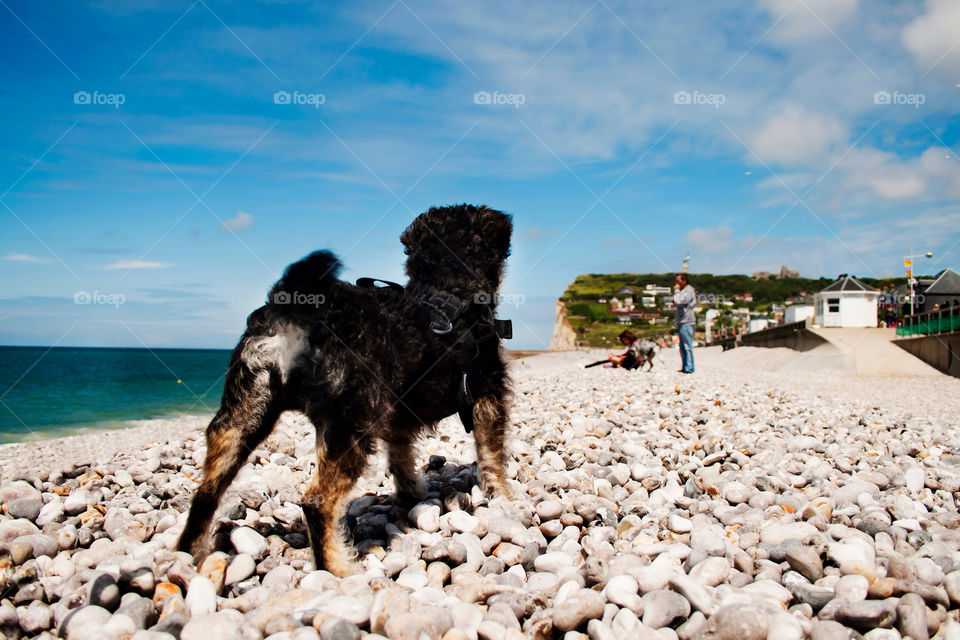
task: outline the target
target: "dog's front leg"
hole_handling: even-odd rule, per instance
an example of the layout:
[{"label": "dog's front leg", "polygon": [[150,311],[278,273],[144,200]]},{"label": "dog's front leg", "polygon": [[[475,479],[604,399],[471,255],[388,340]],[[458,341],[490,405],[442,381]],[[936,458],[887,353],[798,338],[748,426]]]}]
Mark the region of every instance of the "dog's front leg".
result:
[{"label": "dog's front leg", "polygon": [[358,572],[358,566],[355,560],[356,552],[346,544],[340,521],[344,511],[344,500],[364,470],[369,446],[353,438],[344,439],[342,435],[328,429],[325,438],[319,436],[317,449],[318,467],[304,497],[302,505],[317,569],[324,569],[342,578]]},{"label": "dog's front leg", "polygon": [[393,475],[397,496],[403,500],[409,500],[418,501],[426,495],[424,480],[416,473],[415,466],[416,451],[411,440],[407,439],[402,439],[395,441],[388,441],[389,472]]},{"label": "dog's front leg", "polygon": [[488,495],[498,494],[511,497],[512,493],[506,482],[505,469],[506,459],[505,444],[507,424],[507,406],[501,394],[487,394],[479,397],[474,404],[473,412],[478,465],[478,478],[481,489]]}]

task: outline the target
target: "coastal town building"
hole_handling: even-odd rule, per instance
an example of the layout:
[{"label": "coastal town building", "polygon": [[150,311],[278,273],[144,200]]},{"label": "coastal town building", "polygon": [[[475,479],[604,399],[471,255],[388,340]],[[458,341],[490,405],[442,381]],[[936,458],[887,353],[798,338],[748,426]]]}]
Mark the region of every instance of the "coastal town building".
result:
[{"label": "coastal town building", "polygon": [[792,304],[787,306],[784,312],[784,323],[792,323],[813,318],[814,314],[814,304],[800,304]]},{"label": "coastal town building", "polygon": [[950,268],[946,268],[937,274],[935,278],[923,291],[923,304],[918,307],[918,312],[930,311],[937,307],[941,308],[948,304],[952,305],[954,301],[960,299],[960,274]]},{"label": "coastal town building", "polygon": [[876,327],[879,290],[863,283],[851,275],[844,275],[814,295],[814,324],[821,327]]}]

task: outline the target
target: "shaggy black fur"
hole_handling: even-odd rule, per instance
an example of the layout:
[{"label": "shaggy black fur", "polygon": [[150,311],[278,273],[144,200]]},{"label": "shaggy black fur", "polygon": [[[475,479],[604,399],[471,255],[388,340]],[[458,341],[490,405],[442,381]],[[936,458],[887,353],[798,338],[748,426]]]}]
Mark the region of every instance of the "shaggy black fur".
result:
[{"label": "shaggy black fur", "polygon": [[[469,369],[480,483],[487,492],[507,491],[503,470],[509,387],[503,355],[489,322],[509,250],[512,224],[509,216],[484,206],[462,205],[431,209],[417,218],[400,237],[408,257],[405,269],[409,279],[402,293],[390,288],[361,288],[336,279],[341,263],[331,252],[319,251],[290,266],[269,294],[268,303],[248,316],[247,329],[233,353],[220,409],[206,431],[207,449],[203,479],[194,499],[178,549],[192,552],[197,562],[211,551],[209,529],[218,501],[248,456],[271,431],[281,411],[303,411],[316,427],[318,470],[304,497],[303,506],[317,567],[342,575],[352,572],[352,563],[339,531],[343,500],[363,470],[378,440],[386,443],[398,494],[422,495],[420,480],[415,476],[413,441],[463,404],[462,373]],[[436,312],[421,301],[439,292],[466,302],[450,333],[439,334],[429,329]]]}]

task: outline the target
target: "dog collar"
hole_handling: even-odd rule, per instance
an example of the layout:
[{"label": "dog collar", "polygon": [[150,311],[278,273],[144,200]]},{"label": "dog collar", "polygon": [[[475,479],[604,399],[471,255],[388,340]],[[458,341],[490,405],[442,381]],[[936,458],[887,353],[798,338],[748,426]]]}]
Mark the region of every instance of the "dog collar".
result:
[{"label": "dog collar", "polygon": [[[464,300],[453,294],[436,288],[430,287],[427,293],[419,298],[419,302],[429,309],[431,316],[430,328],[432,332],[439,334],[446,334],[451,332],[456,321],[471,304],[475,304],[484,306],[485,323],[493,325],[495,335],[501,340],[513,339],[512,320],[493,318],[492,305],[493,297],[486,293],[476,294],[472,300]],[[405,288],[400,284],[390,281],[368,277],[361,277],[356,282],[356,286],[363,288],[383,288],[399,293],[405,293]],[[377,282],[385,286],[380,287]]]}]

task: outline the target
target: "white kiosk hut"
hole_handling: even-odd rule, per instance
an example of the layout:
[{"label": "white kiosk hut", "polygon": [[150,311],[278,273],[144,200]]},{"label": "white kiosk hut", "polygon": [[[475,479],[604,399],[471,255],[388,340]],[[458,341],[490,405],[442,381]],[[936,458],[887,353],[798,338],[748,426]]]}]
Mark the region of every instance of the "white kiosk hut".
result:
[{"label": "white kiosk hut", "polygon": [[814,324],[823,327],[876,327],[879,290],[863,283],[852,276],[847,275],[837,280],[815,295],[814,308],[815,306]]}]

